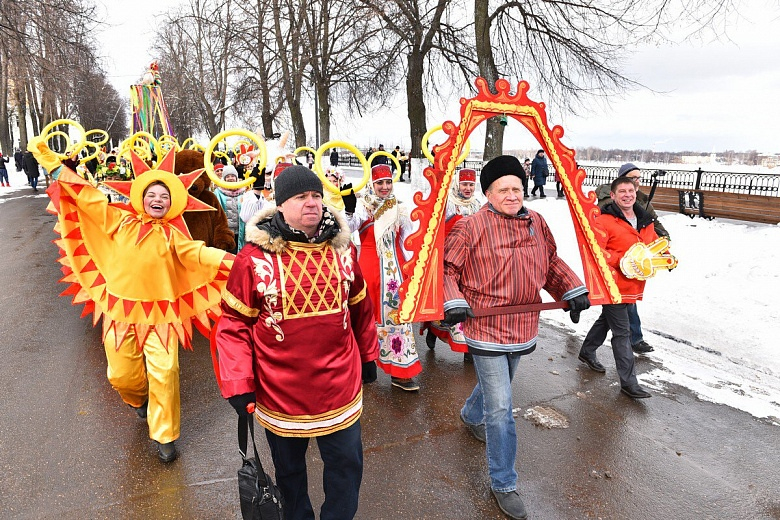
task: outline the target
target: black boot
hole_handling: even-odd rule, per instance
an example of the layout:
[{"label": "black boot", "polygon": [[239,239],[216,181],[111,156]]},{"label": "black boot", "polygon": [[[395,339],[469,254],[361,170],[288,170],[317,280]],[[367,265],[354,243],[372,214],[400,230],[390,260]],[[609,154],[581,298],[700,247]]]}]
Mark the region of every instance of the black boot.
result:
[{"label": "black boot", "polygon": [[163,444],[158,442],[157,445],[158,456],[161,461],[165,463],[171,462],[177,458],[178,454],[173,440],[171,442]]},{"label": "black boot", "polygon": [[436,341],[436,337],[431,330],[427,331],[426,339],[426,343],[429,349],[433,350],[435,347]]}]

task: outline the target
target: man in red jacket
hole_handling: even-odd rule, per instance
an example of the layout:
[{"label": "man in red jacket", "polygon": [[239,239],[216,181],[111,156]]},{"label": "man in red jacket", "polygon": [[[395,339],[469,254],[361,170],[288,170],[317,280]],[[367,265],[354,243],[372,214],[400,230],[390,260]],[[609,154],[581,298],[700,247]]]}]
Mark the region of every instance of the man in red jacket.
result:
[{"label": "man in red jacket", "polygon": [[580,350],[579,359],[593,370],[602,374],[607,370],[597,359],[596,352],[608,330],[612,331],[611,344],[621,385],[621,392],[635,399],[651,397],[651,394],[640,386],[635,373],[634,358],[631,346],[629,321],[627,306],[641,300],[645,283],[644,279],[630,278],[623,273],[620,267],[620,261],[629,249],[637,243],[649,244],[658,238],[654,229],[652,216],[636,203],[636,187],[633,180],[624,176],[614,180],[610,187],[611,203],[605,206],[597,220],[607,234],[596,234],[600,245],[607,253],[607,260],[622,296],[622,303],[603,305],[601,314],[589,331]]},{"label": "man in red jacket", "polygon": [[216,333],[222,393],[240,415],[248,414],[247,405],[255,403],[255,417],[266,431],[280,489],[285,500],[285,518],[315,519],[308,493],[306,453],[310,438],[316,438],[324,466],[323,483],[326,497],[320,512],[320,518],[352,519],[356,513],[363,466],[360,419],[362,408],[362,382],[375,381],[378,340],[371,301],[357,259],[357,250],[350,240],[350,229],[343,216],[322,204],[323,187],[317,176],[305,166],[290,166],[275,179],[275,205],[261,210],[247,224],[245,247],[238,254],[223,293],[222,316]]}]

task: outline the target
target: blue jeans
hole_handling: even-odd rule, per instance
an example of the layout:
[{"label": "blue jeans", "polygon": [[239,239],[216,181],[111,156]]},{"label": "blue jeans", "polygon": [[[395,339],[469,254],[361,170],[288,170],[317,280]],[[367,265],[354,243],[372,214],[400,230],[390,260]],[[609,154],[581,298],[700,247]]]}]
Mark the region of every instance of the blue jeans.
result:
[{"label": "blue jeans", "polygon": [[[359,490],[362,478],[363,457],[360,420],[343,430],[316,438],[324,466],[323,481],[325,500],[321,508],[319,519],[324,520],[346,520],[354,518],[358,507]],[[306,463],[306,453],[310,438],[283,437],[266,430],[266,434],[275,468],[275,476],[285,502],[285,520],[314,520],[315,516],[308,493],[308,479]]]},{"label": "blue jeans", "polygon": [[641,321],[638,314],[637,305],[635,304],[627,304],[627,309],[629,321],[631,340],[631,346],[636,345],[643,340],[643,336],[641,326]]},{"label": "blue jeans", "polygon": [[498,492],[510,492],[516,490],[517,474],[515,468],[517,445],[517,438],[514,418],[512,414],[512,395],[511,384],[520,358],[520,354],[506,354],[498,356],[488,356],[474,355],[473,359],[478,381],[477,385],[461,410],[461,415],[465,422],[475,425],[485,423],[488,466],[492,489]]}]

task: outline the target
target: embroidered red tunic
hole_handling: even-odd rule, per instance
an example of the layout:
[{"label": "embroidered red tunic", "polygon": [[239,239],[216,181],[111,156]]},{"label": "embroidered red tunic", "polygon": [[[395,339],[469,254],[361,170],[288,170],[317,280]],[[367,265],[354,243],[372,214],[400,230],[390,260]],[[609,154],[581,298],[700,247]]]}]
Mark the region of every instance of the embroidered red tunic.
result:
[{"label": "embroidered red tunic", "polygon": [[224,314],[218,326],[217,339],[222,396],[226,397],[254,391],[257,400],[256,415],[261,425],[279,436],[308,437],[324,435],[349,427],[359,418],[362,410],[361,363],[376,360],[378,353],[378,342],[371,304],[357,260],[356,248],[349,241],[349,227],[341,218],[341,231],[335,238],[320,244],[288,242],[280,237],[272,238],[255,224],[277,210],[272,208],[261,212],[247,224],[247,244],[237,256],[224,293],[222,307]]}]

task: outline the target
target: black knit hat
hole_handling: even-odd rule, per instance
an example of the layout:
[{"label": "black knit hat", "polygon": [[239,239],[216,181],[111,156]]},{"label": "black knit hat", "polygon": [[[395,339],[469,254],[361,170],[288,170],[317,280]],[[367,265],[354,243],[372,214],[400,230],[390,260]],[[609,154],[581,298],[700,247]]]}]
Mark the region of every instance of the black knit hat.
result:
[{"label": "black knit hat", "polygon": [[321,181],[313,171],[303,166],[295,165],[287,168],[275,179],[274,194],[275,201],[277,206],[281,205],[285,201],[294,196],[309,191],[314,191],[323,194],[323,187]]},{"label": "black knit hat", "polygon": [[523,170],[520,162],[516,157],[508,155],[502,155],[491,160],[483,166],[480,175],[480,182],[483,193],[485,193],[491,184],[499,178],[508,175],[513,175],[522,179]]}]

